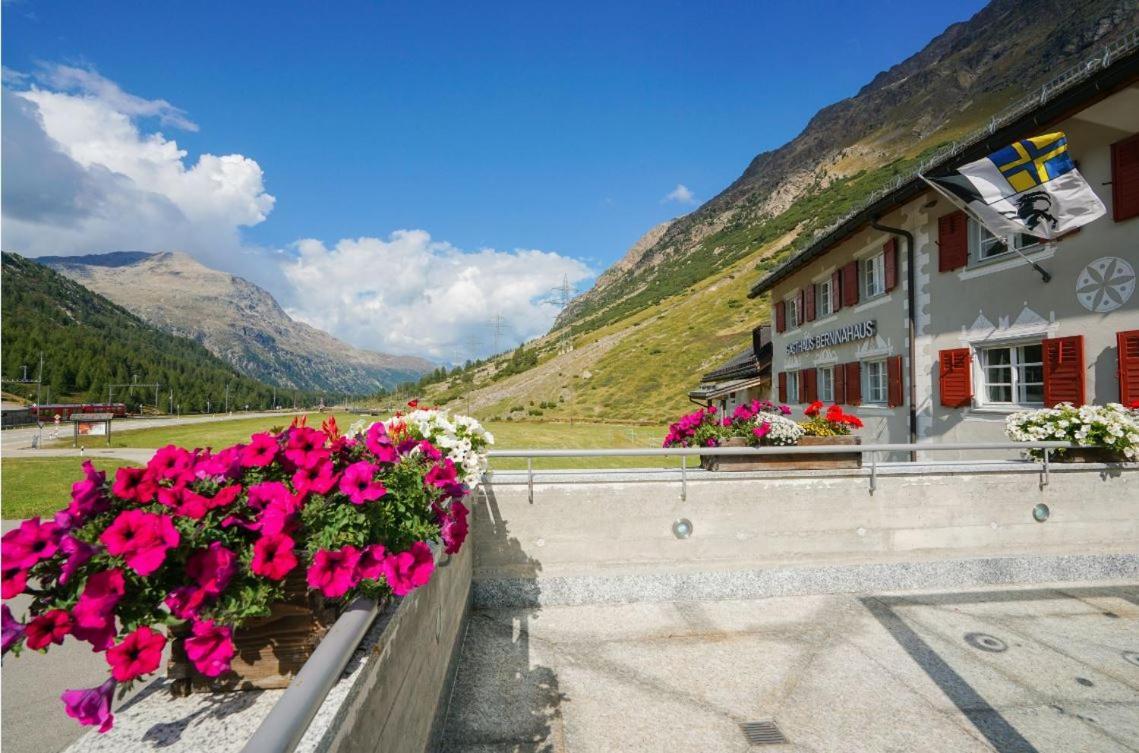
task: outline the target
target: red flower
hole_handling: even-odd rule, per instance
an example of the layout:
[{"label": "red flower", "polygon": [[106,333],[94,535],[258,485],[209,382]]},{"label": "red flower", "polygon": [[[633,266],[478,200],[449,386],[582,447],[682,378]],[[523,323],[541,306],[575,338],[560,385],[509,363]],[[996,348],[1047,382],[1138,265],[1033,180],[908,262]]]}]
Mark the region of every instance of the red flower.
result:
[{"label": "red flower", "polygon": [[331,416],[321,423],[321,429],[331,441],[340,437],[340,433],[335,416]]},{"label": "red flower", "polygon": [[126,682],[156,671],[161,663],[162,653],[166,643],[165,636],[143,625],[125,637],[123,641],[107,650],[106,659],[112,670],[112,677],[119,682]]},{"label": "red flower", "polygon": [[254,544],[251,570],[256,574],[274,580],[281,580],[299,564],[294,552],[295,541],[286,534],[264,535]]},{"label": "red flower", "polygon": [[279,445],[276,437],[267,433],[260,433],[252,436],[250,443],[241,449],[240,462],[243,467],[263,467],[272,463],[279,450]]},{"label": "red flower", "polygon": [[804,414],[809,417],[817,416],[823,408],[823,402],[816,400],[809,405],[804,411]]},{"label": "red flower", "polygon": [[339,598],[357,585],[360,577],[357,568],[362,553],[354,546],[347,545],[339,550],[320,550],[314,555],[312,564],[307,571],[307,581],[310,588],[318,590],[327,598]]},{"label": "red flower", "polygon": [[232,639],[232,632],[229,627],[219,626],[211,621],[198,621],[192,625],[192,636],[184,640],[184,647],[188,658],[199,672],[209,677],[216,677],[230,669],[230,663],[236,652]]},{"label": "red flower", "polygon": [[43,649],[52,644],[62,644],[64,637],[72,632],[72,617],[67,611],[59,609],[52,609],[36,617],[26,626],[25,633],[28,648],[35,650]]}]

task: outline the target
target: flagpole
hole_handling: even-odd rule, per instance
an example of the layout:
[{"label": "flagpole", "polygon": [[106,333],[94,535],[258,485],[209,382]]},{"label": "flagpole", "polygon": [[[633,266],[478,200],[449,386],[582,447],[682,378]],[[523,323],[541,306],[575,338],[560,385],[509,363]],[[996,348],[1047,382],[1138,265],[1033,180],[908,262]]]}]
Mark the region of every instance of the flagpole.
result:
[{"label": "flagpole", "polygon": [[[918,177],[920,178],[939,194],[943,196],[983,227],[985,227],[984,221],[965,204],[922,174],[918,172]],[[1004,246],[1019,256],[1040,274],[1044,283],[1050,282],[1052,278],[1051,274],[1037,263],[1029,259],[1014,245],[1010,247],[1006,236]],[[1044,240],[1047,245],[1055,241]]]}]

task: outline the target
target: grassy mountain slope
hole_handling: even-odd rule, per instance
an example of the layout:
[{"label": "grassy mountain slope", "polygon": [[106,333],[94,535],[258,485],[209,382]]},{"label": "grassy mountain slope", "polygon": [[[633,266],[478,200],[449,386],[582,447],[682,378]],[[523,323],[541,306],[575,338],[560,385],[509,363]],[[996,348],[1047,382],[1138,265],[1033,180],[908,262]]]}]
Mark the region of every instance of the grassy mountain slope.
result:
[{"label": "grassy mountain slope", "polygon": [[79,257],[45,257],[39,260],[96,292],[120,304],[148,322],[168,332],[196,340],[215,355],[251,377],[279,386],[342,393],[366,394],[422,375],[435,367],[423,358],[390,355],[356,348],[320,330],[291,318],[267,291],[239,277],[204,266],[188,254],[169,252],[152,254],[123,252]]},{"label": "grassy mountain slope", "polygon": [[[204,410],[209,399],[215,411],[222,405],[228,383],[231,406],[269,406],[273,388],[244,376],[192,340],[171,335],[148,324],[126,310],[47,267],[11,253],[3,253],[1,282],[3,288],[0,333],[4,378],[18,378],[27,364],[29,377],[37,373],[41,351],[44,358],[43,382],[54,402],[63,399],[106,400],[108,384],[149,383],[160,383],[159,406],[166,410],[171,389],[182,411]],[[121,388],[115,392],[115,401],[154,403],[154,389],[137,389],[133,393]]]},{"label": "grassy mountain slope", "polygon": [[[693,213],[653,228],[587,292],[567,307],[550,334],[527,346],[536,366],[507,376],[509,355],[452,376],[426,388],[427,399],[471,409],[483,417],[539,420],[577,418],[662,423],[690,406],[685,395],[704,373],[748,345],[748,331],[768,318],[767,301],[747,301],[746,291],[760,276],[898,176],[911,173],[925,155],[974,131],[1004,106],[1139,26],[1139,3],[1134,0],[996,0],[971,19],[951,26],[917,54],[877,76],[854,97],[820,110],[798,137],[777,150],[758,155],[735,183]],[[559,353],[559,343],[569,335],[574,350]]]}]

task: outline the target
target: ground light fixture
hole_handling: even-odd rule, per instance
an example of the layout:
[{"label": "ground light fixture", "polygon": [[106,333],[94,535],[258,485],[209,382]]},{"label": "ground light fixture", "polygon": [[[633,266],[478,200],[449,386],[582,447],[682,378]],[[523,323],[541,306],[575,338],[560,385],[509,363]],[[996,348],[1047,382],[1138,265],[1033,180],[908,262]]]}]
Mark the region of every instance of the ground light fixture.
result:
[{"label": "ground light fixture", "polygon": [[693,524],[688,518],[681,518],[673,522],[672,529],[674,536],[678,539],[686,539],[690,537],[693,531]]},{"label": "ground light fixture", "polygon": [[1032,515],[1034,520],[1039,523],[1047,521],[1050,515],[1050,509],[1045,503],[1040,503],[1035,505],[1032,511]]}]

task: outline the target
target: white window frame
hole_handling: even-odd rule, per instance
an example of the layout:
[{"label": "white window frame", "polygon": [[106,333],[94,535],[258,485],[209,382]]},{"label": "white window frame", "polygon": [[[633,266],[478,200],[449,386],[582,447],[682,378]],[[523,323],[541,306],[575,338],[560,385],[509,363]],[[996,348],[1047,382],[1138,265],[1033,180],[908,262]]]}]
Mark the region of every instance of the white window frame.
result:
[{"label": "white window frame", "polygon": [[[862,361],[860,366],[862,402],[868,405],[887,405],[889,398],[889,380],[887,362],[885,358]],[[875,371],[880,370],[876,378],[871,376],[871,367],[875,367]],[[880,389],[880,395],[874,394]],[[872,383],[872,379],[876,380],[877,384]]]},{"label": "white window frame", "polygon": [[786,374],[786,386],[787,404],[795,404],[799,403],[799,375],[798,371],[788,371]]},{"label": "white window frame", "polygon": [[[982,265],[991,261],[1008,259],[1016,249],[1027,255],[1044,248],[1039,238],[1027,234],[1013,233],[1000,239],[974,219],[969,218],[969,236],[968,267]],[[1003,244],[1004,250],[997,250]]]},{"label": "white window frame", "polygon": [[802,312],[799,307],[799,296],[797,292],[796,294],[785,300],[786,318],[786,328],[788,331],[796,329],[800,327],[802,323]]},{"label": "white window frame", "polygon": [[835,403],[834,388],[834,366],[827,367],[818,367],[816,371],[817,391],[817,399],[824,403]]},{"label": "white window frame", "polygon": [[[974,347],[975,376],[978,388],[975,392],[977,405],[981,407],[987,406],[1012,409],[1029,408],[1043,407],[1043,350],[1042,341],[1038,339],[1013,341],[990,345]],[[1011,401],[996,400],[990,399],[989,390],[990,386],[1005,386],[1009,386]],[[989,366],[989,353],[999,350],[1009,350],[1009,363],[996,366]],[[1009,382],[989,382],[989,368],[1007,368],[1009,372]],[[1029,361],[1025,359],[1024,348],[1036,346],[1041,348],[1040,361]],[[1027,389],[1029,385],[1039,385],[1041,397],[1038,401],[1027,401]],[[1038,368],[1040,372],[1040,381],[1028,381],[1024,378],[1026,368]]]},{"label": "white window frame", "polygon": [[833,293],[832,289],[833,281],[833,277],[828,277],[815,285],[815,301],[817,318],[821,319],[834,313],[833,308]]},{"label": "white window frame", "polygon": [[863,300],[869,300],[881,297],[886,294],[885,285],[885,252],[879,252],[861,260],[860,265],[860,281]]}]

